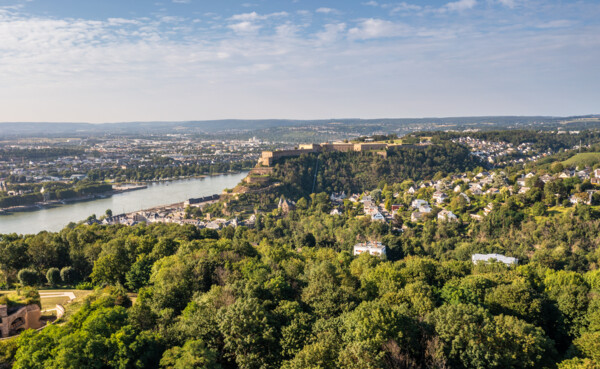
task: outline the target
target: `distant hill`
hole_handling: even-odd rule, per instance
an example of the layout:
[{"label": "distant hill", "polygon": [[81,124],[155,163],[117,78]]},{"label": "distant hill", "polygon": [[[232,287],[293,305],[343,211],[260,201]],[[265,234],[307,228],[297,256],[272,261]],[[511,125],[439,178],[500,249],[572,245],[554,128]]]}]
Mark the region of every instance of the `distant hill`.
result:
[{"label": "distant hill", "polygon": [[[29,136],[78,136],[101,135],[143,135],[180,133],[205,135],[234,134],[254,135],[268,137],[274,128],[293,129],[300,127],[311,128],[302,133],[311,132],[320,127],[327,132],[346,136],[350,133],[364,134],[381,131],[390,132],[402,132],[418,130],[475,129],[513,128],[523,128],[550,129],[558,127],[569,129],[581,129],[600,125],[600,116],[592,115],[573,117],[520,116],[458,117],[434,118],[405,118],[359,119],[350,118],[340,119],[306,120],[269,119],[255,120],[236,120],[232,119],[220,120],[165,122],[133,122],[93,124],[87,123],[54,123],[32,122],[15,123],[15,122],[0,123],[0,137]],[[320,135],[314,139],[324,137]]]}]

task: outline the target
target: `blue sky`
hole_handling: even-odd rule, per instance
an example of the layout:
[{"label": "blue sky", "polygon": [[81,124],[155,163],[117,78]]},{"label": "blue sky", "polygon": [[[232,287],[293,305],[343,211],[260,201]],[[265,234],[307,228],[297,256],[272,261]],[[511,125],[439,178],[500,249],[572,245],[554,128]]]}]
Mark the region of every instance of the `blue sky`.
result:
[{"label": "blue sky", "polygon": [[495,115],[568,115],[600,113],[600,1],[482,0],[432,1],[316,1],[300,0],[258,1],[201,0],[143,1],[119,0],[0,0],[0,121],[80,121],[89,122],[269,118],[312,119],[354,117],[366,118]]}]

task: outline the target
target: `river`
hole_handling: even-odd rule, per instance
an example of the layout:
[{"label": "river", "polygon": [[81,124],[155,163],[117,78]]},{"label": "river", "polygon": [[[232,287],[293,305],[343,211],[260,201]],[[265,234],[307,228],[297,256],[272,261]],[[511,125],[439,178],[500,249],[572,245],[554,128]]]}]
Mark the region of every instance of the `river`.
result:
[{"label": "river", "polygon": [[26,212],[18,212],[7,215],[0,215],[0,234],[16,233],[21,234],[34,234],[44,230],[51,231],[59,231],[71,222],[77,222],[85,219],[94,213],[99,217],[105,214],[106,209],[111,209],[114,214],[127,213],[157,206],[182,202],[190,198],[201,197],[214,194],[220,194],[225,188],[233,188],[246,176],[247,172],[234,174],[227,174],[207,177],[186,179],[164,182],[149,183],[146,189],[116,194],[108,198],[62,205],[58,207]]}]

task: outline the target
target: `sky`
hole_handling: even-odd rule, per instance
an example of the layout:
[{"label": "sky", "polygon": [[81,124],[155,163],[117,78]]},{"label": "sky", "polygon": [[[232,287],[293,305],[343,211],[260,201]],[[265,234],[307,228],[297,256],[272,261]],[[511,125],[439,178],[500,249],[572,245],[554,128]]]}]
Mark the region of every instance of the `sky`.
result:
[{"label": "sky", "polygon": [[252,0],[245,1],[173,0],[151,1],[134,0],[0,0],[0,122],[103,122],[286,118],[294,119],[439,117],[497,115],[548,115],[561,116],[600,113],[600,0],[440,0],[372,1]]}]

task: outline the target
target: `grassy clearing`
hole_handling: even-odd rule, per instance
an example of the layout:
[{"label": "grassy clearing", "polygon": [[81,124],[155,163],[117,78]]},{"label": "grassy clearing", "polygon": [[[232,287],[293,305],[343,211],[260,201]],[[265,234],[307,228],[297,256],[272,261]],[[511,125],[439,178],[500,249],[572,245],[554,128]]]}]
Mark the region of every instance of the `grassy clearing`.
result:
[{"label": "grassy clearing", "polygon": [[[65,305],[70,302],[70,298],[67,296],[53,296],[45,297],[42,295],[40,296],[41,306],[42,310],[50,309],[54,309],[57,304]],[[46,289],[44,290],[40,290],[37,292],[46,293],[51,293],[55,294],[68,292],[72,292],[76,297],[75,301],[81,300],[84,297],[92,293],[92,290],[59,289]],[[4,291],[0,292],[0,294],[5,295],[10,298],[15,300],[19,297],[16,291],[12,290],[13,291]]]},{"label": "grassy clearing", "polygon": [[579,153],[568,159],[562,162],[564,166],[580,166],[578,165],[587,166],[592,166],[595,164],[600,163],[600,153]]},{"label": "grassy clearing", "polygon": [[45,298],[43,297],[41,298],[42,310],[51,309],[55,309],[57,304],[65,305],[66,304],[70,301],[69,297],[65,296],[61,296],[63,297],[51,297]]}]

